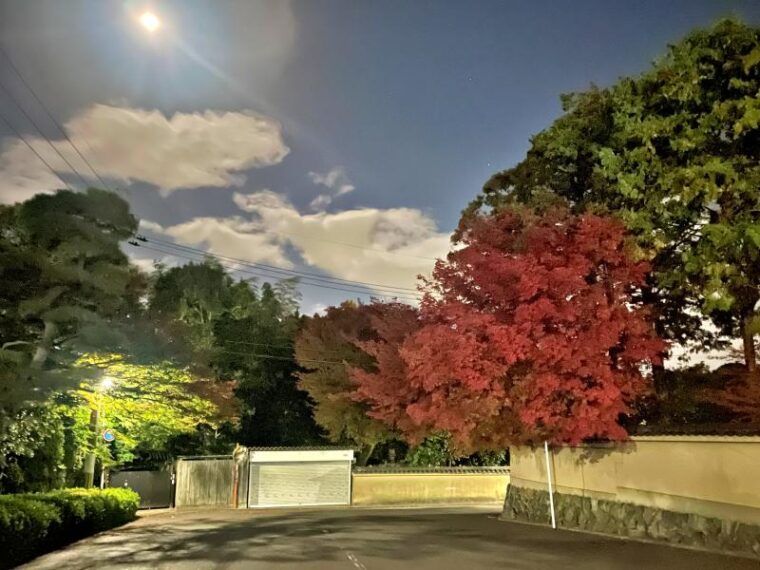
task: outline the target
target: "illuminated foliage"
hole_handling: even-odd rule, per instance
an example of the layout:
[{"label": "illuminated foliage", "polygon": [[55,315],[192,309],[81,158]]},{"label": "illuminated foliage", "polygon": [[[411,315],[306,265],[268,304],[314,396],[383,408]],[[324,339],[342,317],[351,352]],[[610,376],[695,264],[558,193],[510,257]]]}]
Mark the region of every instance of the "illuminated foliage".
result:
[{"label": "illuminated foliage", "polygon": [[[147,365],[131,364],[119,355],[100,355],[90,354],[79,359],[77,366],[94,368],[100,371],[100,382],[84,384],[76,393],[82,404],[74,416],[79,429],[89,430],[90,410],[100,411],[99,431],[108,428],[114,431],[117,439],[113,447],[119,461],[129,461],[138,445],[145,450],[159,450],[165,447],[170,438],[178,434],[194,432],[200,423],[215,427],[225,420],[232,420],[228,403],[232,398],[233,387],[228,383],[214,383],[214,390],[209,390],[210,381],[201,380],[187,372],[168,363]],[[110,462],[110,453],[101,445],[101,457]]]}]

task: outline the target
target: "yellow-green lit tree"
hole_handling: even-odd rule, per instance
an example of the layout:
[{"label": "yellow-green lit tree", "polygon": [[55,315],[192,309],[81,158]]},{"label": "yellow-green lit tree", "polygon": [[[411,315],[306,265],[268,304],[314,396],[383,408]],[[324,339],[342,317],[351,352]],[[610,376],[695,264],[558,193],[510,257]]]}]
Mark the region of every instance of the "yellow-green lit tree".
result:
[{"label": "yellow-green lit tree", "polygon": [[[76,366],[97,369],[100,381],[84,383],[75,394],[79,405],[73,409],[74,429],[80,439],[86,440],[78,452],[82,455],[92,452],[94,447],[103,464],[131,462],[137,452],[147,453],[164,451],[172,439],[178,435],[194,433],[200,425],[218,430],[223,423],[236,421],[237,411],[233,383],[202,379],[168,362],[153,364],[132,364],[119,355],[107,354],[90,354],[79,359]],[[106,446],[99,437],[104,429],[112,430],[116,438],[113,444]],[[96,430],[97,439],[91,435]],[[98,422],[93,425],[94,416]]]}]

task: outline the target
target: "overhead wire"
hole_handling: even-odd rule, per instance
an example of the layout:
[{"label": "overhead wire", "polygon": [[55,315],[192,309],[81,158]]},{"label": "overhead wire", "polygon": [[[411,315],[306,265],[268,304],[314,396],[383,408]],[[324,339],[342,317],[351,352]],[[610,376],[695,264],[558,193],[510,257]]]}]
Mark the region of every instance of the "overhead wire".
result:
[{"label": "overhead wire", "polygon": [[[375,289],[368,287],[362,288],[358,285],[351,289],[344,287],[337,287],[320,283],[314,283],[299,279],[298,284],[319,288],[329,289],[377,297],[393,299],[403,299],[413,301],[419,301],[420,296],[409,296],[397,294],[387,291]],[[230,269],[241,273],[254,275],[258,277],[282,279],[282,276],[274,275],[263,273],[268,270],[260,269],[241,268],[237,265],[218,258],[213,254],[199,250],[198,254],[216,259],[221,265]],[[198,259],[174,250],[158,248],[155,244],[151,245],[140,244],[129,240],[129,244],[136,247],[141,247],[161,253],[183,258],[193,261],[200,261]]]},{"label": "overhead wire", "polygon": [[[388,255],[392,255],[419,259],[431,261],[436,261],[437,259],[432,257],[422,256],[401,252],[391,251],[348,243],[339,241],[316,237],[310,237],[310,239],[327,243],[369,251],[372,251]],[[293,235],[281,232],[277,232],[272,230],[262,230],[266,233],[288,237],[293,237]]]},{"label": "overhead wire", "polygon": [[[0,43],[0,52],[6,60],[11,68],[22,84],[32,95],[36,101],[45,112],[47,116],[57,128],[84,163],[95,176],[105,189],[113,191],[77,146],[69,136],[63,127],[53,115],[47,106],[29,83],[15,64],[7,51],[3,47]],[[89,148],[89,143],[85,142]],[[91,146],[90,151],[92,152]]]},{"label": "overhead wire", "polygon": [[[281,356],[262,353],[245,352],[225,351],[227,354],[231,354],[243,356],[249,356],[267,359],[287,361],[296,361],[294,357]],[[298,359],[299,362],[306,362],[326,364],[343,365],[343,361],[332,360],[312,359],[304,358],[302,359]]]},{"label": "overhead wire", "polygon": [[[387,291],[397,291],[418,294],[417,289],[407,287],[355,280],[319,275],[315,273],[288,269],[257,262],[252,262],[239,258],[219,254],[215,254],[217,257],[226,259],[236,263],[285,274],[299,276],[334,283],[346,283],[352,285],[357,284],[371,288],[380,288]],[[197,253],[207,253],[206,250],[189,246],[178,244],[155,238],[150,238],[140,235],[135,238],[146,243],[158,243],[166,247],[176,248],[184,250],[188,250]]]},{"label": "overhead wire", "polygon": [[34,127],[42,139],[45,140],[52,150],[62,159],[72,172],[78,176],[84,187],[90,186],[89,184],[82,174],[77,170],[65,156],[44,133],[37,123],[14,96],[14,95],[0,79],[0,88],[5,94],[14,104]]},{"label": "overhead wire", "polygon": [[[222,344],[222,348],[224,348],[224,344],[232,344],[256,346],[268,346],[273,349],[286,350],[295,350],[295,344],[284,344],[262,343],[253,341],[235,340],[225,340]],[[345,352],[337,349],[327,349],[325,350],[319,350],[319,354],[336,355],[345,356]],[[316,350],[317,349],[306,348],[306,352]],[[303,347],[300,351],[304,351]]]},{"label": "overhead wire", "polygon": [[34,153],[37,157],[51,172],[54,176],[58,178],[63,185],[69,190],[72,190],[71,186],[61,177],[60,177],[56,171],[47,161],[26,139],[1,112],[0,115],[0,119],[13,134],[26,145],[29,150]]},{"label": "overhead wire", "polygon": [[[332,285],[341,285],[345,287],[322,285],[323,288],[341,290],[354,293],[412,300],[421,298],[413,288],[324,276],[308,272],[286,269],[265,264],[257,263],[218,254],[211,254],[206,251],[153,238],[152,241],[173,249],[178,249],[204,255],[211,255],[217,259],[227,259],[238,265],[243,265],[259,270],[298,278],[301,284],[316,287],[321,286],[316,283],[306,282],[302,278]],[[0,44],[0,51],[17,77],[33,97],[76,153],[103,186],[107,189],[112,190],[95,168],[73,141],[17,67],[6,50]],[[88,183],[82,175],[44,133],[40,127],[4,84],[0,81],[0,87],[53,150],[79,178],[86,187]],[[328,243],[386,254],[403,256],[434,261],[432,258],[399,252],[390,252],[375,248],[321,238],[313,238]],[[12,126],[8,120],[4,119],[5,123],[69,190],[71,187],[28,141]],[[264,233],[273,233],[279,235],[288,235],[263,229]],[[173,255],[177,254],[156,249],[156,251]],[[346,289],[346,286],[360,289]],[[239,267],[231,268],[240,272]],[[379,291],[390,294],[377,294]],[[271,274],[264,277],[270,278]],[[143,237],[142,241],[148,240]]]}]

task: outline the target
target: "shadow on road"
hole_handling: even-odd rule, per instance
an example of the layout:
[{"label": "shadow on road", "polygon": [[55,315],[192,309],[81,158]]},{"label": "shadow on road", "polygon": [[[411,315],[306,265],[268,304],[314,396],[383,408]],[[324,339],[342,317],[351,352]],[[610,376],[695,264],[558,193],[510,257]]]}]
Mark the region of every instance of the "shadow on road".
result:
[{"label": "shadow on road", "polygon": [[755,561],[650,544],[646,544],[499,521],[485,514],[445,514],[410,512],[356,511],[287,513],[283,515],[263,516],[248,512],[228,511],[150,518],[76,544],[63,551],[46,556],[30,564],[28,568],[54,568],[187,567],[196,570],[220,566],[245,568],[276,567],[332,567],[339,561],[344,564],[349,553],[359,557],[368,568],[458,568],[506,568],[520,570],[543,568],[635,569],[640,570],[659,569],[718,570],[759,568]]}]

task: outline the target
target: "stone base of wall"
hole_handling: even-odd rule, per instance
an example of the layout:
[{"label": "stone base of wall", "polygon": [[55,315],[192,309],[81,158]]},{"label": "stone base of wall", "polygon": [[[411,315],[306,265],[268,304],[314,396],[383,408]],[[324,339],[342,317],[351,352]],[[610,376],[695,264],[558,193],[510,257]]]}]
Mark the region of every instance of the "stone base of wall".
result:
[{"label": "stone base of wall", "polygon": [[[554,493],[555,512],[557,527],[575,529],[620,536],[654,540],[703,548],[712,550],[729,551],[760,558],[760,526],[631,504],[573,495]],[[501,519],[550,524],[548,492],[518,487],[509,485]]]}]

